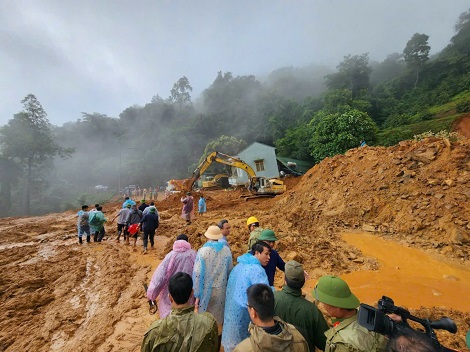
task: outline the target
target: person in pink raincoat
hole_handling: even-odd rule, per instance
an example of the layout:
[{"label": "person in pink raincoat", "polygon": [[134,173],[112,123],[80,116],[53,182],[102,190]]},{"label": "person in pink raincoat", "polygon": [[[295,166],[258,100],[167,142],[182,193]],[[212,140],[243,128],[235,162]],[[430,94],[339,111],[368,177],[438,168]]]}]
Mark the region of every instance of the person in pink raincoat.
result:
[{"label": "person in pink raincoat", "polygon": [[[147,299],[154,301],[159,295],[160,297],[158,303],[159,317],[162,319],[169,315],[171,311],[171,303],[169,298],[168,283],[171,276],[179,271],[191,275],[193,271],[193,268],[196,256],[196,251],[192,249],[187,236],[181,233],[177,238],[173,245],[173,250],[167,254],[155,271],[150,282],[147,292]],[[190,304],[194,304],[194,298],[191,298]]]},{"label": "person in pink raincoat", "polygon": [[186,221],[186,225],[190,225],[194,218],[194,198],[192,197],[190,192],[187,192],[186,197],[181,197],[181,201],[183,204],[181,217]]}]

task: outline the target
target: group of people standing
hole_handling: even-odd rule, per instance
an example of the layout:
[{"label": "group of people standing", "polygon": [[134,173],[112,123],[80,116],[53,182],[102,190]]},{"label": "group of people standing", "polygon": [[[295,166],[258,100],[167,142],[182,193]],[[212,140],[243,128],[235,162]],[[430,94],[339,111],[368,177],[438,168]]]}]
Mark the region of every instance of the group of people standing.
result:
[{"label": "group of people standing", "polygon": [[88,244],[91,240],[91,236],[93,235],[94,242],[101,242],[105,234],[105,230],[104,225],[107,221],[104,215],[103,209],[99,204],[95,204],[95,207],[88,212],[89,205],[82,205],[81,210],[77,213],[78,221],[77,220],[78,238],[79,244],[83,243],[82,237],[86,235],[86,241]]},{"label": "group of people standing", "polygon": [[[133,238],[133,247],[135,250],[139,231],[143,231],[143,255],[148,252],[148,242],[153,249],[154,247],[154,237],[160,221],[158,211],[153,200],[148,205],[145,199],[141,200],[139,207],[136,202],[129,197],[125,197],[122,207],[112,219],[111,222],[117,219],[117,236],[116,241],[119,242],[122,234],[126,244],[130,244],[130,239]],[[78,229],[78,240],[81,245],[83,242],[82,238],[85,234],[87,243],[91,241],[91,235],[94,235],[94,242],[101,242],[105,234],[105,228],[104,226],[107,221],[100,205],[96,204],[94,209],[88,212],[88,205],[83,205],[81,210],[77,213],[78,219],[77,225]]]},{"label": "group of people standing", "polygon": [[[262,229],[254,216],[247,219],[247,227],[250,232],[248,252],[238,257],[234,267],[231,251],[227,240],[231,227],[227,220],[222,220],[216,225],[209,226],[205,233],[206,243],[196,252],[191,246],[186,235],[180,234],[174,243],[172,252],[168,253],[153,275],[147,291],[147,298],[153,301],[157,299],[160,319],[152,324],[144,337],[141,347],[141,351],[218,351],[222,345],[225,352],[258,351],[313,351],[317,348],[324,351],[383,351],[386,343],[382,336],[368,331],[357,324],[357,309],[359,301],[342,279],[335,276],[321,277],[312,295],[323,304],[326,310],[335,320],[334,328],[329,328],[324,317],[315,304],[305,299],[302,290],[306,277],[302,264],[295,261],[284,262],[278,253],[272,248],[278,239],[274,231],[270,229]],[[284,272],[285,285],[277,292],[273,285],[276,268]]]}]

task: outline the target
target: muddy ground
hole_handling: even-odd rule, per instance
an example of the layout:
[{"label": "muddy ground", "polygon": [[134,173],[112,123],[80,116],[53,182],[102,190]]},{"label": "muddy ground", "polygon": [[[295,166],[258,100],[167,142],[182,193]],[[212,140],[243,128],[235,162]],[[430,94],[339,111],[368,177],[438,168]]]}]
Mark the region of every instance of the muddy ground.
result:
[{"label": "muddy ground", "polygon": [[[208,212],[186,227],[180,216],[181,203],[177,194],[164,199],[162,194],[156,204],[163,220],[157,234],[157,248],[146,255],[141,253],[142,240],[138,240],[138,251],[115,240],[115,223],[106,225],[108,236],[102,243],[78,244],[76,233],[76,211],[26,218],[0,218],[0,351],[138,351],[143,334],[157,315],[149,315],[143,287],[180,232],[188,234],[192,245],[197,249],[204,243],[203,233],[208,226],[226,217],[232,226],[232,233],[229,239],[234,259],[245,251],[248,235],[245,224],[248,216],[257,216],[263,228],[273,228],[281,240],[275,245],[285,260],[294,259],[303,262],[311,277],[304,290],[308,299],[317,279],[324,274],[341,274],[364,303],[374,304],[384,294],[395,299],[395,303],[408,308],[418,317],[436,319],[443,315],[454,318],[459,330],[455,335],[438,331],[439,340],[449,347],[465,350],[464,335],[470,328],[470,140],[453,143],[442,139],[430,139],[420,142],[407,141],[391,148],[367,147],[352,149],[344,155],[326,159],[300,178],[286,178],[288,192],[273,199],[242,200],[240,191],[205,191]],[[109,220],[119,210],[122,200],[103,205]],[[282,275],[277,273],[275,285],[278,289],[282,286]],[[415,263],[409,261],[423,256]]]}]

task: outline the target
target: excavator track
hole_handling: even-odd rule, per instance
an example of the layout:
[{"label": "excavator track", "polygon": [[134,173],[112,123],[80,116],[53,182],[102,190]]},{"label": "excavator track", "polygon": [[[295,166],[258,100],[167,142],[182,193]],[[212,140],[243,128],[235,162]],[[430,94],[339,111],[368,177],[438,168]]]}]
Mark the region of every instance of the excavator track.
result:
[{"label": "excavator track", "polygon": [[258,195],[241,195],[240,198],[244,198],[246,202],[247,201],[251,199],[262,198],[273,198],[277,195],[273,194],[260,194]]}]

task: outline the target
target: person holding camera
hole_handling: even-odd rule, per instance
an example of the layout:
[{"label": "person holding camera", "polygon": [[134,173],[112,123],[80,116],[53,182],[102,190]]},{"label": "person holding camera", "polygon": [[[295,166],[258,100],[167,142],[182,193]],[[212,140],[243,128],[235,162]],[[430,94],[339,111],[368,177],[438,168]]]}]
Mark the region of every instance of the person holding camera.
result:
[{"label": "person holding camera", "polygon": [[387,341],[384,336],[374,332],[369,331],[358,323],[358,313],[357,308],[360,303],[359,299],[352,293],[347,283],[339,277],[333,276],[323,276],[319,280],[315,288],[312,293],[316,300],[322,303],[325,311],[332,317],[333,327],[325,332],[326,340],[325,352],[364,352],[385,351]]}]

